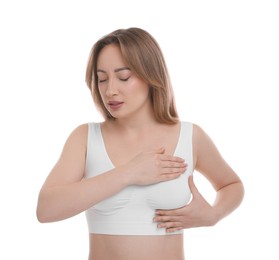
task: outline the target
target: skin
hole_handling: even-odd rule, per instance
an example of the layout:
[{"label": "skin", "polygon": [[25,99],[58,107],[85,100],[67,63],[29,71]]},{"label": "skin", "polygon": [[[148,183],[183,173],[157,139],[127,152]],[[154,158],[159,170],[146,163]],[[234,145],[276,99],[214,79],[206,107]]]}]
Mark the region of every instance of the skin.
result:
[{"label": "skin", "polygon": [[[117,46],[109,45],[101,51],[97,65],[100,91],[104,104],[116,120],[107,120],[101,124],[101,128],[107,152],[115,167],[114,169],[92,178],[84,179],[84,173],[87,139],[87,124],[77,127],[68,138],[58,161],[47,178],[39,194],[37,210],[37,217],[40,222],[50,222],[65,219],[80,213],[97,203],[115,194],[129,185],[147,185],[177,178],[187,170],[187,162],[180,158],[173,156],[179,136],[180,123],[172,125],[160,124],[155,120],[149,96],[149,88],[147,84],[136,76],[126,65]],[[179,229],[214,225],[220,220],[232,212],[241,202],[244,192],[241,180],[221,156],[213,142],[199,126],[193,125],[193,151],[194,169],[204,175],[216,190],[216,201],[211,206],[199,192],[194,183],[192,178],[188,178],[193,197],[191,203],[182,208],[174,210],[158,210],[153,221],[157,222],[159,228],[164,228],[170,233]],[[184,260],[183,235],[153,236],[118,236],[89,234],[90,246],[89,260],[96,260],[140,260],[144,259],[157,260]]]}]

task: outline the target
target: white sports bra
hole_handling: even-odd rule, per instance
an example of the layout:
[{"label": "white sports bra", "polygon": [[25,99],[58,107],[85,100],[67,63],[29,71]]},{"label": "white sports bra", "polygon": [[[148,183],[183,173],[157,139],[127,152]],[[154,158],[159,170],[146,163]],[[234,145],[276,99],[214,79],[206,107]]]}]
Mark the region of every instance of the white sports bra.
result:
[{"label": "white sports bra", "polygon": [[[100,234],[121,235],[167,235],[165,229],[161,228],[157,228],[157,223],[153,222],[156,209],[173,209],[185,206],[189,201],[191,197],[191,193],[188,184],[188,178],[193,172],[192,143],[192,124],[187,122],[181,122],[180,134],[174,155],[184,158],[188,166],[187,171],[178,178],[173,180],[151,185],[143,186],[132,185],[127,187],[115,195],[96,204],[85,212],[90,233]],[[107,153],[101,131],[100,123],[88,123],[88,136],[87,151],[85,173],[85,179],[96,176],[112,169],[114,166]],[[183,233],[183,229],[174,233],[175,234]]]}]

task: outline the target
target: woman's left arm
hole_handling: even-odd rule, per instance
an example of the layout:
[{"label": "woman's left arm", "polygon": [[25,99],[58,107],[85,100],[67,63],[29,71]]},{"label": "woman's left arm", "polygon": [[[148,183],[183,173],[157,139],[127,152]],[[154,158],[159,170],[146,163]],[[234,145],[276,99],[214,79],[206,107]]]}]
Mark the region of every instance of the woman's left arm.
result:
[{"label": "woman's left arm", "polygon": [[167,232],[173,232],[181,229],[195,227],[206,226],[210,226],[214,225],[223,218],[227,216],[239,206],[244,196],[244,188],[242,182],[238,176],[222,157],[215,145],[208,135],[197,125],[193,125],[193,154],[194,168],[208,179],[216,191],[216,198],[213,204],[211,206],[200,193],[194,183],[192,175],[189,178],[189,184],[192,194],[192,199],[190,203],[183,208],[172,210],[157,210],[155,220],[153,221],[158,222],[158,228],[165,228]]}]

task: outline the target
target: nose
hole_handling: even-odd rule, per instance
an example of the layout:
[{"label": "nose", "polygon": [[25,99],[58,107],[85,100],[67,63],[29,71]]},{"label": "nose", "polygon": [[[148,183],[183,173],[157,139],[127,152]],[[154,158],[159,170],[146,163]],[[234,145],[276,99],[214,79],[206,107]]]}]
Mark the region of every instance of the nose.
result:
[{"label": "nose", "polygon": [[118,89],[113,79],[112,79],[108,80],[108,82],[106,91],[106,95],[109,97],[114,96],[118,94]]}]

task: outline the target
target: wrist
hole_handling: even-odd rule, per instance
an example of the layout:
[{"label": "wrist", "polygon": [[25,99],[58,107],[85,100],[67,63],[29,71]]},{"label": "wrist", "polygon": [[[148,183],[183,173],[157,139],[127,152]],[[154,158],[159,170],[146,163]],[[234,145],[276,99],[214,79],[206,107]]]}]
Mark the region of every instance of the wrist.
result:
[{"label": "wrist", "polygon": [[129,186],[134,184],[133,179],[132,181],[132,177],[129,171],[126,166],[122,165],[124,166],[121,166],[117,167],[118,175],[121,180],[122,183],[124,187]]}]

